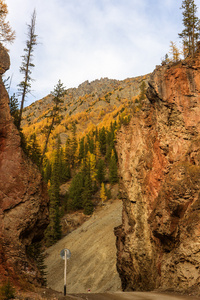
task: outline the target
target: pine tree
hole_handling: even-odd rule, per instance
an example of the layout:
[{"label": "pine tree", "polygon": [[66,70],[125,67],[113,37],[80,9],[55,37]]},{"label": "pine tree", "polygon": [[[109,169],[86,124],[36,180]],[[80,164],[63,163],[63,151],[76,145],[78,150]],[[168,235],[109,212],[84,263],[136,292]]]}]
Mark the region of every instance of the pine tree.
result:
[{"label": "pine tree", "polygon": [[51,185],[49,190],[50,204],[49,214],[50,222],[48,226],[45,235],[46,243],[47,247],[52,245],[61,238],[61,234],[60,213],[59,206],[60,202],[59,189],[60,188],[59,175],[59,163],[60,143],[58,139],[57,146],[57,147],[53,164],[52,170]]},{"label": "pine tree", "polygon": [[9,99],[9,104],[11,116],[13,117],[15,126],[17,126],[19,121],[19,105],[18,100],[15,95],[14,93]]},{"label": "pine tree", "polygon": [[53,101],[54,105],[51,111],[50,116],[50,124],[47,128],[45,144],[43,150],[41,159],[40,164],[40,168],[42,168],[42,166],[46,151],[47,151],[47,147],[50,135],[55,125],[59,118],[59,113],[60,109],[59,107],[60,103],[63,103],[62,97],[63,97],[65,90],[64,86],[63,85],[60,80],[59,80],[57,85],[54,87],[54,91],[50,92],[53,96]]},{"label": "pine tree", "polygon": [[79,162],[80,164],[81,160],[85,157],[85,149],[84,140],[84,136],[79,142],[79,157],[78,155]]},{"label": "pine tree", "polygon": [[89,159],[84,161],[84,163],[82,171],[84,178],[84,189],[82,195],[84,211],[84,214],[88,215],[92,214],[93,210],[93,204],[91,200],[92,194],[92,189],[93,191],[92,184],[91,170],[91,166],[90,157]]},{"label": "pine tree", "polygon": [[76,210],[84,208],[83,207],[83,205],[82,194],[84,190],[84,177],[82,172],[78,172],[73,178],[69,189],[69,197],[70,205],[69,205],[72,210]]},{"label": "pine tree", "polygon": [[182,16],[183,14],[183,23],[184,27],[183,31],[179,35],[179,37],[183,39],[184,48],[188,49],[187,50],[188,55],[192,55],[193,56],[196,49],[197,39],[198,41],[199,36],[200,22],[198,17],[197,16],[197,7],[194,1],[195,0],[183,0],[182,3],[181,9],[183,9]]},{"label": "pine tree", "polygon": [[103,127],[99,132],[99,140],[100,150],[103,156],[104,155],[106,154],[106,131],[104,125]]},{"label": "pine tree", "polygon": [[39,167],[41,158],[41,149],[38,142],[37,141],[36,135],[34,132],[29,138],[28,142],[27,143],[27,147],[28,153],[27,153],[28,155],[35,164]]},{"label": "pine tree", "polygon": [[103,160],[101,159],[100,159],[97,164],[97,179],[100,184],[104,181],[105,181],[105,164]]},{"label": "pine tree", "polygon": [[33,68],[34,64],[32,63],[34,46],[37,45],[35,30],[36,18],[36,12],[35,9],[32,15],[31,22],[31,23],[28,27],[28,39],[26,42],[26,48],[24,49],[25,53],[26,54],[21,57],[23,58],[22,65],[20,68],[20,72],[24,75],[24,80],[19,84],[19,88],[20,94],[22,95],[18,124],[18,129],[20,129],[22,117],[22,113],[24,105],[26,95],[31,92],[30,91],[31,86],[30,82],[32,79],[30,76],[31,72],[31,68]]}]

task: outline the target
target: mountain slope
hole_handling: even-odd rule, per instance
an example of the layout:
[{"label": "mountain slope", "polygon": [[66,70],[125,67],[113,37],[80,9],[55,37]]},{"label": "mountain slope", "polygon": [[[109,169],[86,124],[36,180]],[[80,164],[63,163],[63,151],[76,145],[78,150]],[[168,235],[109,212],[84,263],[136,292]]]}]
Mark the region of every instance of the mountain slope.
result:
[{"label": "mountain slope", "polygon": [[[129,107],[134,104],[140,92],[140,87],[142,82],[148,83],[150,74],[141,76],[120,81],[104,78],[90,82],[87,81],[83,83],[76,88],[67,89],[63,98],[63,102],[60,106],[59,117],[60,115],[60,122],[52,132],[49,145],[48,146],[48,151],[51,152],[54,148],[54,141],[59,134],[62,142],[60,143],[65,144],[67,137],[71,135],[72,126],[76,123],[76,132],[78,137],[80,138],[96,126],[109,126],[110,122],[116,120],[120,113],[124,111],[125,107]],[[43,147],[45,138],[44,127],[49,125],[48,121],[53,104],[53,96],[50,94],[42,99],[25,108],[23,112],[23,116],[22,125],[24,133],[28,138],[34,131],[40,144]]]},{"label": "mountain slope", "polygon": [[67,293],[83,293],[90,289],[94,292],[116,291],[120,289],[121,283],[116,268],[116,251],[114,231],[114,227],[121,225],[121,216],[122,204],[120,200],[115,200],[113,203],[109,202],[99,211],[94,213],[92,217],[76,230],[71,233],[47,250],[48,256],[45,262],[48,274],[47,276],[48,286],[57,291],[63,291],[63,278],[64,262],[60,256],[60,251],[65,248],[69,248],[72,254],[71,258],[68,262],[67,281]]}]

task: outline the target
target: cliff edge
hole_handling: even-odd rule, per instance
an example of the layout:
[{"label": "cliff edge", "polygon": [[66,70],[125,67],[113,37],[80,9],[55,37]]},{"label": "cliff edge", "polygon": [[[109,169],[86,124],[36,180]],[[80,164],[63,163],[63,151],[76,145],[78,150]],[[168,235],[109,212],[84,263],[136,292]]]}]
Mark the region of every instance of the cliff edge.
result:
[{"label": "cliff edge", "polygon": [[194,58],[175,64],[157,67],[151,76],[147,93],[147,100],[143,103],[140,111],[132,117],[130,124],[121,128],[117,138],[117,145],[121,182],[121,192],[123,200],[123,224],[114,230],[117,237],[118,259],[117,266],[122,282],[122,290],[151,290],[156,289],[192,292],[200,295],[200,168],[200,50],[198,50]]},{"label": "cliff edge", "polygon": [[24,154],[20,146],[20,137],[10,114],[8,95],[3,83],[1,76],[9,67],[10,63],[9,56],[0,43],[0,284],[8,278],[15,283],[23,286],[29,283],[37,283],[41,280],[39,272],[33,261],[27,258],[27,246],[33,242],[41,239],[44,230],[48,223],[48,199],[46,189],[42,182],[41,175],[36,167]]}]

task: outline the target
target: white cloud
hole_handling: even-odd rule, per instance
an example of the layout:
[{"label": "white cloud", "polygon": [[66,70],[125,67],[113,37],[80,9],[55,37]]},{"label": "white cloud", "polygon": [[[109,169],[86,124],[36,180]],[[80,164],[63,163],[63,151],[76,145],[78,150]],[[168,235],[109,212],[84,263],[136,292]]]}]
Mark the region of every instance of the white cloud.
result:
[{"label": "white cloud", "polygon": [[153,71],[155,65],[160,63],[162,57],[168,52],[170,40],[178,40],[178,34],[181,29],[181,0],[139,0],[42,0],[7,0],[9,12],[8,19],[17,35],[15,43],[10,47],[11,63],[11,68],[8,74],[13,74],[13,89],[21,81],[21,75],[18,70],[21,64],[21,56],[25,45],[27,28],[25,24],[30,23],[32,13],[35,7],[37,13],[36,26],[36,31],[39,43],[34,50],[34,67],[32,76],[35,80],[32,85],[36,99],[29,95],[27,105],[51,92],[59,78],[67,88],[77,86],[85,80],[93,80],[103,77],[118,79],[123,79],[140,75]]}]

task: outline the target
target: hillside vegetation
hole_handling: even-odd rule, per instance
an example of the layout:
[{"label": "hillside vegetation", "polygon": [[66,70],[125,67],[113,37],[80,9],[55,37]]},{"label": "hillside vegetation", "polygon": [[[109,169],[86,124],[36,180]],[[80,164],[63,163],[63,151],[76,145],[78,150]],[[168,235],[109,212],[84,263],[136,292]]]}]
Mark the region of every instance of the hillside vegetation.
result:
[{"label": "hillside vegetation", "polygon": [[[111,121],[116,120],[123,111],[127,108],[134,108],[134,103],[136,107],[138,103],[136,100],[141,91],[140,87],[143,82],[147,82],[150,76],[148,75],[133,78],[129,78],[123,81],[113,80],[106,78],[94,81],[90,83],[87,81],[83,83],[76,88],[67,89],[60,107],[60,113],[59,111],[60,121],[53,131],[48,148],[48,158],[55,147],[55,140],[58,135],[60,135],[62,145],[66,144],[67,137],[72,134],[72,128],[74,123],[76,124],[77,138],[81,138],[97,126],[99,127],[109,126]],[[50,94],[42,99],[25,108],[23,112],[23,122],[22,120],[23,131],[26,137],[35,132],[39,143],[43,147],[44,141],[44,129],[48,122],[48,118],[53,105],[52,98],[54,97]]]},{"label": "hillside vegetation", "polygon": [[[79,210],[83,210],[86,215],[92,214],[93,210],[96,205],[102,204],[113,197],[112,192],[112,186],[118,183],[118,179],[117,162],[118,158],[115,148],[115,141],[116,133],[122,124],[128,124],[133,114],[140,111],[145,95],[149,75],[126,79],[125,81],[111,80],[106,78],[94,81],[90,83],[86,81],[77,88],[65,90],[56,113],[56,122],[52,129],[50,136],[42,170],[44,179],[48,183],[50,200],[50,223],[46,232],[46,245],[49,246],[53,244],[63,236],[63,229],[61,225],[61,218],[67,213]],[[24,110],[22,123],[23,127],[23,133],[26,139],[26,151],[35,163],[39,165],[42,151],[44,147],[48,129],[51,123],[52,111],[55,108],[53,95],[50,95],[41,100],[37,101]],[[62,197],[60,194],[60,188],[62,185]]]}]

